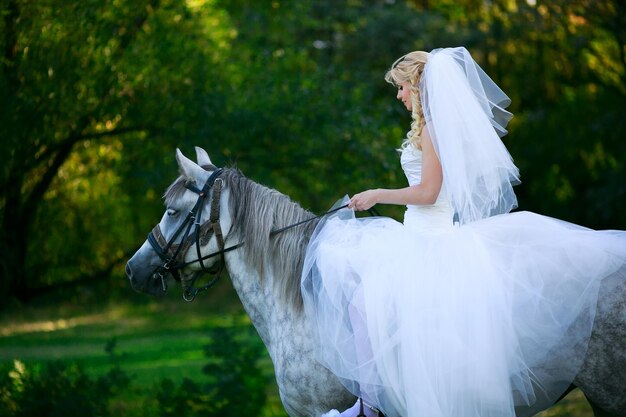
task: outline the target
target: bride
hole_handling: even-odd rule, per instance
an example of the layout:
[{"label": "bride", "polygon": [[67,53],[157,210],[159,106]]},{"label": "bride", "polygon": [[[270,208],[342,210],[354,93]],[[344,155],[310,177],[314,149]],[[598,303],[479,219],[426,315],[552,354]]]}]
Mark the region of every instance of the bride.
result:
[{"label": "bride", "polygon": [[[529,212],[508,213],[518,205],[512,186],[519,182],[519,172],[500,139],[512,114],[505,110],[511,101],[481,69],[464,47],[412,52],[396,60],[384,78],[398,88],[397,96],[412,114],[411,128],[401,148],[400,160],[409,185],[401,189],[371,189],[352,196],[346,208],[319,225],[308,246],[302,280],[305,307],[319,343],[318,357],[359,400],[343,414],[334,409],[325,416],[379,415],[413,417],[498,417],[515,415],[514,407],[553,403],[563,394],[581,367],[592,328],[601,280],[616,274],[626,277],[626,232],[593,230]],[[354,218],[354,210],[366,210],[378,203],[407,205],[403,224],[387,218]]]}]

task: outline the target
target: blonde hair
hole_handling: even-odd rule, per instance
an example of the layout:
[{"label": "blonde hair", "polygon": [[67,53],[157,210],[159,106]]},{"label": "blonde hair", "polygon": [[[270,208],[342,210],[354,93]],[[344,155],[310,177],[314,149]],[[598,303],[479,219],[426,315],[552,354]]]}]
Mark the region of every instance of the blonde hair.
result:
[{"label": "blonde hair", "polygon": [[421,135],[425,122],[421,101],[419,87],[420,80],[429,56],[429,52],[419,51],[415,51],[407,54],[396,60],[389,71],[385,75],[385,80],[394,85],[398,85],[407,82],[410,84],[410,94],[412,106],[412,116],[411,129],[407,134],[407,136],[402,145],[403,148],[407,146],[412,145],[421,150]]}]

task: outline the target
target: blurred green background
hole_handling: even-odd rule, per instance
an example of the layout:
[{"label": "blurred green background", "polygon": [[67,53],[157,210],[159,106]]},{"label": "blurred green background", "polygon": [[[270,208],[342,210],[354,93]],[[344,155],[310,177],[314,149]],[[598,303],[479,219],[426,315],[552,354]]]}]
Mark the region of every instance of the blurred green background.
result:
[{"label": "blurred green background", "polygon": [[[227,281],[189,305],[179,300],[175,290],[163,301],[132,293],[123,274],[123,262],[137,249],[162,213],[162,192],[176,176],[175,147],[193,157],[193,145],[203,146],[218,166],[236,165],[251,179],[281,191],[315,212],[326,210],[338,197],[372,187],[397,187],[405,184],[396,151],[411,121],[382,75],[396,58],[411,50],[463,45],[512,99],[513,120],[505,142],[522,173],[522,184],[516,188],[521,208],[596,228],[626,229],[626,4],[618,0],[415,0],[303,0],[283,1],[221,0],[39,0],[3,0],[0,4],[0,140],[4,163],[0,168],[0,344],[0,415],[27,415],[35,410],[91,409],[93,415],[209,415],[284,415],[277,398],[270,362]],[[573,393],[564,404],[546,412],[545,416],[591,416],[580,393]],[[401,208],[380,207],[381,213],[400,219]],[[84,404],[66,394],[84,391]],[[61,398],[55,404],[43,403],[45,397]],[[243,397],[249,398],[250,408],[240,408]]]}]

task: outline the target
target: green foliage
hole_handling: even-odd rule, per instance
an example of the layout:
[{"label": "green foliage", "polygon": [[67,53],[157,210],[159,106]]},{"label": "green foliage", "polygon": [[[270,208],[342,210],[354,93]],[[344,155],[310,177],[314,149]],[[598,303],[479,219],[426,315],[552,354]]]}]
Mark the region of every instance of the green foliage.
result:
[{"label": "green foliage", "polygon": [[[215,298],[202,305],[196,303],[193,308],[179,300],[163,300],[149,308],[139,305],[101,307],[106,311],[97,321],[83,324],[72,329],[75,321],[90,317],[87,306],[73,306],[75,317],[63,308],[64,323],[70,327],[21,332],[18,315],[0,324],[3,336],[0,348],[0,416],[45,415],[109,415],[139,416],[178,413],[175,415],[284,415],[273,383],[271,362],[261,341],[243,312],[233,313],[215,309],[222,298],[236,298],[213,293]],[[33,313],[39,316],[34,323],[59,323],[54,312],[44,310]],[[48,414],[36,414],[41,409],[50,410]],[[79,407],[83,409],[83,414],[73,410]],[[60,360],[50,362],[52,355]]]},{"label": "green foliage", "polygon": [[63,417],[82,416],[109,416],[109,399],[118,394],[128,386],[130,379],[121,369],[114,367],[106,374],[94,379],[88,376],[81,367],[63,362],[49,362],[39,367],[32,367],[27,369],[25,365],[16,360],[12,369],[4,367],[0,372],[0,416],[24,417],[37,416]]},{"label": "green foliage", "polygon": [[199,384],[185,377],[179,387],[169,379],[163,379],[157,397],[159,404],[160,415],[164,417],[217,415],[234,417],[259,415],[266,401],[266,388],[269,381],[259,366],[259,361],[264,353],[264,348],[254,330],[249,327],[214,328],[211,332],[211,343],[205,347],[205,352],[210,362],[203,368],[203,372],[208,375],[209,383]]},{"label": "green foliage", "polygon": [[[626,228],[626,214],[621,205],[626,192],[623,181],[626,157],[623,114],[626,109],[626,7],[622,1],[436,0],[361,1],[145,0],[134,2],[75,0],[58,3],[9,0],[1,3],[0,38],[3,54],[0,65],[0,139],[6,162],[0,168],[0,267],[0,297],[13,294],[25,299],[34,289],[106,275],[140,244],[161,213],[160,195],[176,174],[174,147],[190,153],[194,145],[204,146],[218,165],[236,164],[247,176],[292,196],[305,207],[321,213],[341,196],[376,187],[399,187],[405,184],[395,150],[408,128],[409,117],[394,100],[394,90],[383,81],[384,72],[393,60],[409,50],[464,45],[512,99],[515,114],[506,143],[522,172],[523,183],[517,190],[521,207],[597,228]],[[383,214],[399,216],[402,208],[384,209]]]},{"label": "green foliage", "polygon": [[[254,351],[261,344],[240,307],[235,313],[227,303],[217,307],[225,299],[237,299],[231,291],[226,294],[211,292],[203,302],[190,305],[171,298],[154,302],[148,307],[133,303],[127,306],[112,304],[99,308],[98,320],[86,321],[86,317],[93,317],[92,305],[57,306],[54,310],[37,305],[28,306],[21,314],[13,311],[0,317],[0,330],[2,335],[0,349],[0,415],[11,415],[7,405],[7,387],[14,391],[15,381],[8,373],[22,368],[16,375],[21,375],[26,369],[30,375],[55,356],[65,363],[77,363],[88,372],[91,382],[107,375],[114,363],[132,378],[132,384],[115,391],[109,402],[109,414],[123,416],[152,416],[164,412],[180,411],[179,416],[184,416],[198,405],[201,410],[208,409],[207,401],[220,378],[244,379],[243,385],[235,387],[240,397],[221,391],[220,396],[236,403],[253,400],[247,406],[261,396],[266,398],[265,407],[238,416],[287,417],[279,399],[270,359],[265,351],[258,360],[255,354],[245,355],[246,360],[237,359],[242,350]],[[593,415],[582,392],[575,390],[563,401],[538,416],[543,417],[587,417]],[[219,329],[232,328],[225,340],[220,339],[223,331],[211,332],[212,341],[203,351],[198,348],[206,344],[207,328]],[[200,370],[208,363],[222,364],[206,375]],[[57,327],[36,327],[48,322],[57,323]],[[233,369],[244,369],[238,371],[243,377],[232,378]],[[258,377],[255,367],[262,368],[265,378]],[[24,365],[14,366],[13,358],[19,358]],[[230,290],[220,285],[213,290]],[[241,393],[244,384],[249,392]],[[190,382],[182,383],[186,377]],[[68,327],[60,326],[63,321]],[[257,382],[248,384],[249,379]]]}]

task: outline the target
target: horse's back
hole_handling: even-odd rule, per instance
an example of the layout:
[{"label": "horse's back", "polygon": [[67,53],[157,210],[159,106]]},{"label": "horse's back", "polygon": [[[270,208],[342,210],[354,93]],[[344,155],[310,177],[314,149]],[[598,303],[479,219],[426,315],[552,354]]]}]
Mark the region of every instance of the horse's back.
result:
[{"label": "horse's back", "polygon": [[606,279],[601,287],[593,330],[584,364],[574,382],[584,393],[594,407],[617,416],[626,416],[626,267]]}]

